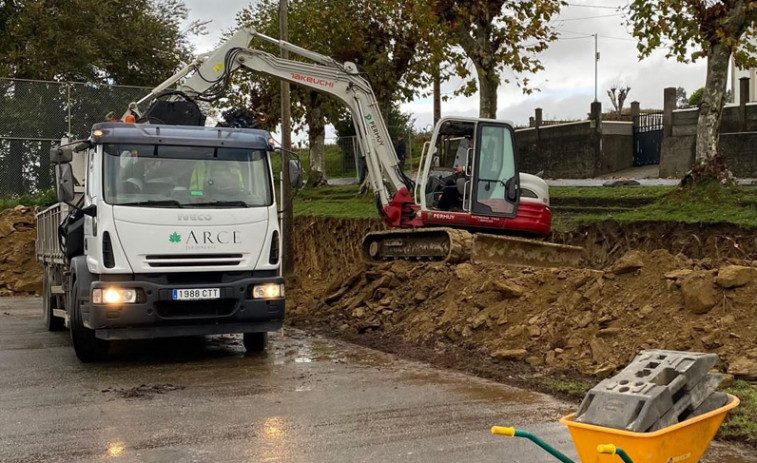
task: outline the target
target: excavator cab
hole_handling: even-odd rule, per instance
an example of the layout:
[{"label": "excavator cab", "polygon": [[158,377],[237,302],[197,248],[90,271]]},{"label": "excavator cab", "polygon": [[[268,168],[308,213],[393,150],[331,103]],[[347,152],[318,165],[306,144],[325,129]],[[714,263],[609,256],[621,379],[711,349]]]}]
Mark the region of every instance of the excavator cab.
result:
[{"label": "excavator cab", "polygon": [[416,200],[420,206],[424,224],[447,226],[463,226],[467,228],[500,229],[507,230],[505,224],[518,216],[521,192],[517,163],[514,129],[509,123],[493,120],[466,118],[446,118],[439,121],[430,140],[423,150],[420,167],[416,181]]}]

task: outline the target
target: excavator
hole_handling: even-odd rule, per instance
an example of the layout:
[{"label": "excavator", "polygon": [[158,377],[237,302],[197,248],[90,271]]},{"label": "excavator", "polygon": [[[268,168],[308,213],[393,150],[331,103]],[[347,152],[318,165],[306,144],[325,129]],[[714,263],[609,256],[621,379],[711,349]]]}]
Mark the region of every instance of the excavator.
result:
[{"label": "excavator", "polygon": [[[367,179],[381,217],[388,229],[367,234],[362,245],[363,258],[372,263],[400,259],[427,261],[492,263],[534,266],[578,266],[583,249],[544,241],[551,231],[548,185],[538,176],[518,172],[515,132],[511,123],[479,118],[445,117],[438,122],[423,150],[420,167],[414,182],[402,169],[370,83],[355,63],[337,61],[329,57],[265,35],[249,28],[241,28],[215,49],[200,55],[141,99],[130,104],[122,120],[129,122],[166,122],[169,118],[179,124],[204,124],[204,116],[198,115],[196,101],[212,101],[222,96],[235,72],[242,69],[271,76],[335,97],[344,104],[352,116],[358,141],[367,166]],[[249,46],[256,40],[268,42],[308,61],[285,59]]]}]

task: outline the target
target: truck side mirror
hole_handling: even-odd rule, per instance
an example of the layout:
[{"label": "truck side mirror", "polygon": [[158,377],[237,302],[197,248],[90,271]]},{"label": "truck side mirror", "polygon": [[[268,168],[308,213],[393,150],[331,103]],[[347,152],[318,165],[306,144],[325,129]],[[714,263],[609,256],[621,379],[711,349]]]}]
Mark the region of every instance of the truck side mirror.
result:
[{"label": "truck side mirror", "polygon": [[73,156],[73,150],[69,145],[64,147],[55,147],[50,149],[50,160],[52,165],[66,164],[72,162]]},{"label": "truck side mirror", "polygon": [[290,185],[294,188],[300,188],[303,186],[301,162],[297,159],[289,159],[289,177]]},{"label": "truck side mirror", "polygon": [[70,203],[74,200],[74,181],[72,167],[70,163],[60,163],[55,165],[55,171],[57,182],[56,194],[59,202]]}]

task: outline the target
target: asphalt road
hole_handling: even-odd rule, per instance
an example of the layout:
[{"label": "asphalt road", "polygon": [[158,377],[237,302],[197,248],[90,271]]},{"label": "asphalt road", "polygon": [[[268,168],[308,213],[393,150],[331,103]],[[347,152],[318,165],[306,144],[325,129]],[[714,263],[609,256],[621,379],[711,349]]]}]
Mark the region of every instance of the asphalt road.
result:
[{"label": "asphalt road", "polygon": [[[526,442],[492,435],[487,431],[492,424],[513,425],[535,432],[571,456],[576,457],[568,432],[556,421],[573,407],[547,396],[400,359],[382,353],[288,329],[272,336],[267,354],[246,355],[237,336],[118,344],[110,361],[96,364],[81,364],[74,355],[67,331],[51,334],[42,328],[38,299],[0,298],[0,462],[96,461],[200,462],[400,462],[556,462]],[[707,463],[757,463],[754,452],[717,444],[708,454]]]}]

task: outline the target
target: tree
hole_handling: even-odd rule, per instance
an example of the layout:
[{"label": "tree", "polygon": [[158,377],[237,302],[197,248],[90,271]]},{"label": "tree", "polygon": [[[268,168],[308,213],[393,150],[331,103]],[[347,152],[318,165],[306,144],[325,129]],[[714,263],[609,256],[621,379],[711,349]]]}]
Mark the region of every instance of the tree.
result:
[{"label": "tree", "polygon": [[609,97],[614,108],[616,113],[616,119],[619,120],[621,119],[623,107],[629,93],[631,89],[629,86],[620,86],[620,87],[616,84],[611,87],[607,92],[608,97]]},{"label": "tree", "polygon": [[677,108],[681,109],[689,107],[689,98],[687,95],[687,91],[682,87],[676,87],[676,98]]},{"label": "tree", "polygon": [[704,93],[704,87],[700,87],[700,88],[694,91],[689,98],[687,103],[689,107],[698,107],[701,105],[703,93]]},{"label": "tree", "polygon": [[[386,117],[395,102],[407,100],[418,94],[420,88],[430,80],[428,60],[430,45],[439,43],[427,40],[434,13],[423,2],[396,0],[292,0],[289,11],[290,25],[289,30],[291,42],[341,61],[354,61],[364,70],[379,103],[382,114]],[[292,89],[293,119],[300,121],[298,128],[304,122],[308,130],[311,163],[308,178],[309,184],[317,184],[325,180],[325,166],[324,141],[326,123],[333,123],[345,116],[345,108],[332,97],[294,85]],[[237,104],[249,104],[256,102],[264,105],[264,110],[271,110],[267,120],[278,122],[278,111],[265,101],[275,99],[277,81],[264,76],[245,74],[234,79],[237,89],[236,96],[231,99]],[[277,0],[265,0],[240,12],[237,18],[238,24],[253,27],[269,36],[275,36],[271,11],[276,8]],[[273,52],[275,47],[255,41],[254,47]],[[290,59],[301,59],[291,55]]]},{"label": "tree", "polygon": [[[452,41],[461,47],[476,69],[480,106],[480,117],[496,119],[497,105],[497,90],[500,84],[514,81],[528,94],[534,90],[528,86],[528,78],[518,75],[543,70],[543,66],[537,55],[548,48],[549,43],[557,39],[557,34],[549,22],[566,3],[561,0],[437,0],[436,7],[437,13]],[[476,90],[476,83],[471,81],[462,91],[468,95]],[[507,73],[512,77],[502,78],[502,73]]]},{"label": "tree", "polygon": [[[668,48],[667,57],[674,57],[681,62],[690,62],[707,57],[707,77],[701,100],[696,142],[696,164],[701,166],[697,171],[719,177],[723,176],[722,162],[716,160],[719,153],[719,133],[723,109],[726,99],[727,76],[731,57],[741,66],[754,66],[757,62],[754,55],[756,48],[749,40],[742,40],[746,36],[754,36],[757,19],[757,2],[746,0],[633,0],[628,7],[634,35],[639,41],[637,46],[641,58],[647,57],[655,50],[663,46]],[[714,169],[707,169],[709,163]]]},{"label": "tree", "polygon": [[2,0],[0,7],[0,75],[17,78],[112,83],[134,85],[155,85],[173,74],[181,62],[191,58],[191,48],[187,38],[188,31],[182,31],[180,22],[187,17],[187,9],[180,0],[110,0],[106,2],[95,0]]}]

